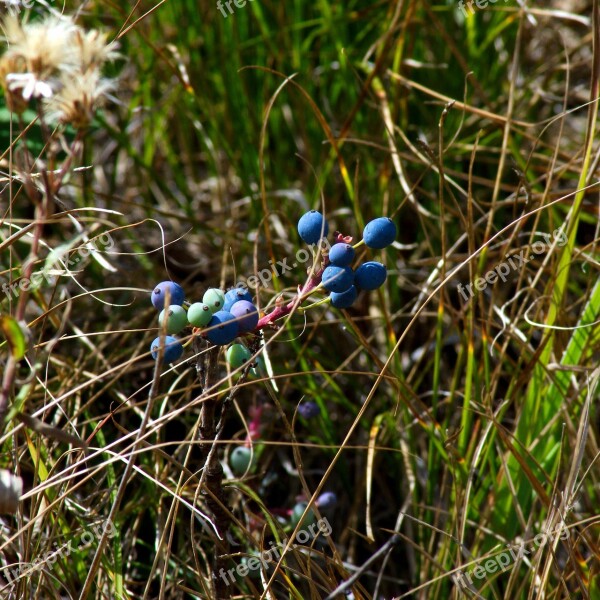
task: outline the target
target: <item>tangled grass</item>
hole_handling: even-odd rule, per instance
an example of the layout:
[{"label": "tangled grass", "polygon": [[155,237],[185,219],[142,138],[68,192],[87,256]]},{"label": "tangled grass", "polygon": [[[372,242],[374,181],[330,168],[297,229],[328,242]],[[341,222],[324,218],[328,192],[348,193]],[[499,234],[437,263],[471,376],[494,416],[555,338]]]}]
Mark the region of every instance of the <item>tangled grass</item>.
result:
[{"label": "tangled grass", "polygon": [[[597,1],[510,2],[491,4],[465,19],[456,2],[250,2],[224,17],[215,5],[184,0],[127,4],[99,1],[64,4],[70,20],[59,20],[53,2],[3,3],[17,17],[5,21],[1,82],[0,294],[1,443],[0,598],[102,599],[327,598],[599,598],[598,366],[600,333],[597,106],[600,56],[600,14]],[[334,229],[359,240],[365,223],[381,214],[393,217],[400,239],[384,254],[361,248],[359,259],[375,257],[388,265],[388,282],[346,312],[324,306],[286,316],[264,335],[262,374],[232,373],[219,352],[195,338],[181,362],[162,368],[147,350],[159,327],[148,296],[155,283],[171,277],[185,287],[189,299],[200,299],[206,287],[227,287],[299,251],[295,222],[305,210],[321,207]],[[257,289],[256,300],[266,312],[306,281],[308,263],[281,274]],[[231,453],[253,434],[253,464],[240,476],[230,469]],[[522,257],[503,280],[488,275],[517,255]],[[42,23],[53,25],[53,53],[40,40]],[[303,544],[295,536],[309,527],[311,512],[320,525]],[[337,505],[321,509],[317,501],[325,491],[336,493]],[[319,416],[307,419],[300,407],[308,401],[319,406]],[[260,569],[244,569],[261,556]]]}]

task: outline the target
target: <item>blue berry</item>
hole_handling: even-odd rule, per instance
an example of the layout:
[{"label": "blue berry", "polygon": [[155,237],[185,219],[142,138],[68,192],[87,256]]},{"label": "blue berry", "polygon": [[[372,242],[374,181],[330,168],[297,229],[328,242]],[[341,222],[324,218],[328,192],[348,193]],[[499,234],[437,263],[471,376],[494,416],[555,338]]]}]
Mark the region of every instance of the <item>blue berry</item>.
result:
[{"label": "blue berry", "polygon": [[298,222],[297,228],[300,236],[305,243],[310,244],[316,244],[323,237],[327,236],[329,229],[327,222],[321,213],[315,210],[311,210],[303,215]]},{"label": "blue berry", "polygon": [[326,491],[321,494],[316,500],[316,504],[319,509],[325,511],[332,509],[336,506],[338,499],[335,493],[330,491]]},{"label": "blue berry", "polygon": [[243,333],[251,331],[255,328],[258,323],[259,317],[258,310],[254,304],[246,300],[241,300],[234,303],[230,310],[231,314],[236,318],[239,328],[240,333]]},{"label": "blue berry", "polygon": [[231,313],[224,311],[218,311],[213,314],[205,334],[209,341],[216,345],[225,345],[233,341],[237,335],[239,328],[235,319]]},{"label": "blue berry", "polygon": [[226,359],[228,363],[232,368],[232,369],[236,369],[248,362],[252,355],[248,349],[244,345],[240,344],[232,344],[228,349],[226,353]]},{"label": "blue berry", "polygon": [[382,249],[390,245],[396,239],[397,229],[395,224],[390,218],[384,217],[380,217],[369,222],[365,227],[363,233],[363,238],[367,247],[375,249]]},{"label": "blue berry", "polygon": [[358,292],[355,285],[352,285],[349,289],[344,292],[339,293],[331,292],[330,297],[331,305],[339,309],[346,309],[350,307],[355,301],[358,295]]},{"label": "blue berry", "polygon": [[163,281],[156,286],[151,295],[151,300],[154,307],[158,310],[164,309],[165,305],[167,290],[170,292],[169,305],[182,305],[185,298],[185,294],[183,288],[178,284],[171,281]]},{"label": "blue berry", "polygon": [[[181,343],[177,338],[170,336],[165,336],[165,346],[163,354],[163,363],[170,363],[179,359],[183,353],[183,347]],[[160,337],[158,337],[151,343],[151,353],[154,360],[156,360],[158,356],[158,351],[160,344]]]},{"label": "blue berry", "polygon": [[213,314],[223,309],[225,301],[225,295],[223,291],[217,288],[210,288],[206,290],[203,296],[202,301],[204,304],[208,305]]},{"label": "blue berry", "polygon": [[317,403],[313,401],[308,401],[300,403],[298,407],[298,413],[304,418],[308,420],[314,418],[320,414],[320,409]]},{"label": "blue berry", "polygon": [[188,322],[187,314],[181,305],[171,305],[167,308],[163,309],[159,315],[158,321],[161,327],[163,326],[163,322],[165,318],[167,319],[166,328],[166,334],[175,334],[179,333],[187,326]]},{"label": "blue berry", "polygon": [[346,243],[336,243],[329,249],[329,260],[331,264],[342,267],[350,265],[354,259],[355,251],[351,245]]},{"label": "blue berry", "polygon": [[355,273],[355,283],[360,289],[367,290],[374,290],[380,287],[385,282],[387,275],[386,267],[381,263],[373,261],[369,261],[364,263],[358,267]]},{"label": "blue berry", "polygon": [[202,302],[196,302],[189,307],[187,313],[187,317],[190,324],[196,327],[205,327],[210,321],[213,315],[213,313],[208,305]]},{"label": "blue berry", "polygon": [[325,268],[322,275],[322,283],[327,291],[340,293],[346,291],[352,286],[354,279],[354,273],[350,267],[339,267],[334,265],[330,265]]},{"label": "blue berry", "polygon": [[231,311],[232,306],[238,301],[245,300],[251,303],[252,301],[252,297],[248,290],[239,287],[231,289],[225,293],[224,300],[223,310],[227,311]]},{"label": "blue berry", "polygon": [[244,446],[238,446],[230,453],[230,463],[233,473],[238,476],[243,475],[248,469],[250,467],[252,455],[251,449]]}]

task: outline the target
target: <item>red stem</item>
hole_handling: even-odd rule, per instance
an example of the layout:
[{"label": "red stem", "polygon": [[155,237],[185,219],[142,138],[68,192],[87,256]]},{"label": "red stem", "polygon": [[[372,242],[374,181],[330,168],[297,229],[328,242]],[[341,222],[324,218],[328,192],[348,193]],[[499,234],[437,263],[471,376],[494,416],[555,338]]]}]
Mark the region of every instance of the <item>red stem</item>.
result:
[{"label": "red stem", "polygon": [[324,261],[324,266],[311,276],[306,282],[303,287],[293,299],[286,305],[277,305],[274,310],[260,318],[254,331],[258,331],[274,323],[274,321],[289,314],[302,303],[321,282],[321,277],[327,261]]}]

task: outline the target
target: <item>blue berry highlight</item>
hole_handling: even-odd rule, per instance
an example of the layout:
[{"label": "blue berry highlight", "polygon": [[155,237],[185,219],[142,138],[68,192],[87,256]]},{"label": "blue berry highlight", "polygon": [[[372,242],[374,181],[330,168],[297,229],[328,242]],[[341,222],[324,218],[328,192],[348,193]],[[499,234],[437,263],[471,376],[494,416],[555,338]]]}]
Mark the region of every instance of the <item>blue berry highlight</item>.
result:
[{"label": "blue berry highlight", "polygon": [[151,300],[153,305],[157,310],[161,310],[165,308],[165,304],[167,291],[168,289],[170,293],[169,301],[170,305],[182,305],[185,298],[185,294],[183,288],[178,284],[171,281],[163,281],[155,287],[151,295]]},{"label": "blue berry highlight", "polygon": [[[183,347],[181,343],[177,338],[170,336],[165,336],[165,346],[163,356],[163,363],[170,363],[179,359],[183,353]],[[160,344],[160,337],[157,337],[152,343],[150,348],[152,356],[155,361],[158,357],[158,352]]]},{"label": "blue berry highlight", "polygon": [[355,250],[350,244],[344,243],[336,243],[329,249],[329,260],[332,265],[343,267],[346,266],[350,266],[355,256]]},{"label": "blue berry highlight", "polygon": [[311,210],[303,215],[298,222],[297,226],[298,232],[303,241],[308,244],[316,244],[322,237],[326,237],[329,231],[328,223],[321,213],[315,210]]},{"label": "blue berry highlight", "polygon": [[352,285],[349,289],[344,292],[339,293],[333,292],[330,295],[330,301],[332,306],[339,309],[346,309],[352,306],[358,296],[358,292],[355,285]]},{"label": "blue berry highlight", "polygon": [[187,319],[191,325],[201,328],[207,326],[213,315],[213,313],[208,305],[202,302],[196,302],[189,307],[187,313]]},{"label": "blue berry highlight", "polygon": [[390,218],[384,217],[380,217],[369,222],[365,227],[363,233],[363,238],[367,247],[374,249],[382,249],[390,245],[395,240],[397,233],[397,229],[395,224]]},{"label": "blue berry highlight", "polygon": [[338,501],[337,495],[333,492],[329,491],[325,491],[316,499],[315,503],[319,510],[327,511],[333,509],[336,505]]},{"label": "blue berry highlight", "polygon": [[205,334],[207,339],[212,343],[216,345],[225,345],[233,341],[238,334],[239,328],[234,316],[230,313],[226,311],[218,311],[213,314]]},{"label": "blue berry highlight", "polygon": [[158,319],[161,328],[166,318],[166,333],[171,334],[178,334],[187,326],[188,322],[187,312],[179,305],[170,305],[169,307],[162,310]]},{"label": "blue berry highlight", "polygon": [[252,355],[248,349],[244,345],[240,344],[232,344],[227,350],[226,355],[226,359],[228,363],[234,370],[239,368],[249,361]]},{"label": "blue berry highlight", "polygon": [[358,267],[355,273],[355,283],[360,289],[367,290],[374,290],[383,285],[387,277],[387,271],[384,265],[375,261],[370,261],[364,263]]},{"label": "blue berry highlight", "polygon": [[313,401],[306,401],[299,404],[297,411],[302,417],[308,420],[317,417],[320,413],[320,409],[317,403]]},{"label": "blue berry highlight", "polygon": [[206,290],[203,296],[202,301],[204,304],[208,305],[213,314],[221,310],[223,310],[225,301],[225,295],[223,291],[217,288],[210,288]]},{"label": "blue berry highlight", "polygon": [[252,303],[252,297],[248,290],[241,288],[234,288],[225,293],[224,299],[223,310],[227,311],[231,311],[232,306],[236,303],[242,300]]},{"label": "blue berry highlight", "polygon": [[231,313],[237,321],[240,333],[245,333],[254,330],[254,329],[258,323],[259,317],[258,310],[254,304],[246,300],[241,300],[234,303],[230,310]]},{"label": "blue berry highlight", "polygon": [[339,267],[334,265],[330,265],[323,270],[322,277],[322,281],[324,288],[331,292],[341,293],[349,289],[352,285],[354,281],[354,273],[350,267]]}]

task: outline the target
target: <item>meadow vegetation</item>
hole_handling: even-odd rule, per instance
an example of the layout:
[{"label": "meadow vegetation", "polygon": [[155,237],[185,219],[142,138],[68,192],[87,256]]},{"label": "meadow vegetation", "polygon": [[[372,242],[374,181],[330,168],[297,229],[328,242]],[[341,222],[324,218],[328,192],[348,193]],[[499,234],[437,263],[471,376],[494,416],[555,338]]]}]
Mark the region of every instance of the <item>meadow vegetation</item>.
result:
[{"label": "meadow vegetation", "polygon": [[[600,345],[598,96],[600,71],[600,10],[597,0],[491,2],[467,15],[455,1],[237,1],[224,17],[216,3],[191,0],[49,2],[0,2],[3,17],[0,56],[0,599],[320,599],[600,599],[599,349]],[[215,346],[187,328],[184,354],[171,364],[152,359],[150,343],[162,333],[150,293],[161,280],[177,281],[189,302],[200,302],[208,288],[228,289],[252,277],[257,285],[249,289],[265,326],[246,350]],[[326,215],[330,230],[360,241],[366,224],[381,215],[393,219],[399,233],[390,247],[355,247],[357,262],[380,261],[388,268],[385,283],[342,310],[324,302],[303,311],[289,304],[318,268],[319,248],[306,246],[296,231],[299,218],[312,208]]]}]

